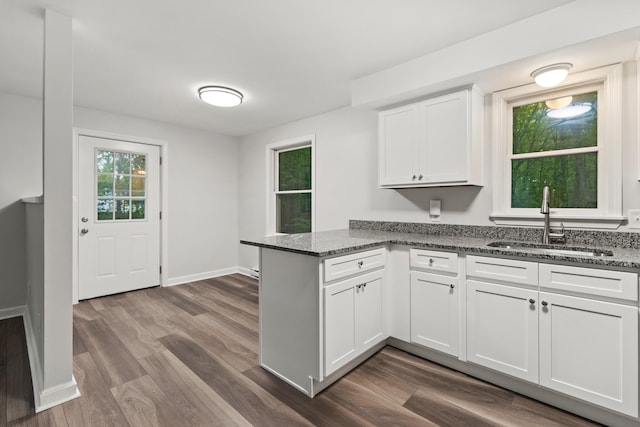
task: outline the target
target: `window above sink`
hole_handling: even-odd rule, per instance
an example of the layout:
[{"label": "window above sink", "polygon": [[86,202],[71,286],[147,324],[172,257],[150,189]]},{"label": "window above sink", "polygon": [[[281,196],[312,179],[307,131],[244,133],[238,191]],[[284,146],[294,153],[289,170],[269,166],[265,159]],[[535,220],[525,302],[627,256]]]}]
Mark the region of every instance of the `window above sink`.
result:
[{"label": "window above sink", "polygon": [[551,188],[551,212],[554,225],[562,223],[568,227],[617,228],[624,219],[622,215],[622,143],[621,139],[622,121],[622,66],[618,64],[572,75],[559,88],[543,89],[534,84],[493,93],[493,134],[495,138],[493,166],[494,176],[493,221],[500,225],[538,225],[542,223],[539,203],[544,185]]}]

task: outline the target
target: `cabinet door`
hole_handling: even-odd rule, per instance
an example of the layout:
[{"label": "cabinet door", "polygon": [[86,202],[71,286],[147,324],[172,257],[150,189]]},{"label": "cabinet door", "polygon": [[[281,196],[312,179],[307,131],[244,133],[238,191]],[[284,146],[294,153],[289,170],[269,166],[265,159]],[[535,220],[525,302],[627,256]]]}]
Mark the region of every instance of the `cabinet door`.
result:
[{"label": "cabinet door", "polygon": [[356,323],[355,316],[355,312],[356,286],[360,283],[352,279],[330,286],[324,288],[325,320],[325,375],[328,375],[356,356],[356,336],[355,327]]},{"label": "cabinet door", "polygon": [[387,338],[383,306],[383,270],[367,273],[324,288],[324,309],[325,371],[325,376],[329,375],[371,347]]},{"label": "cabinet door", "polygon": [[414,150],[416,142],[416,116],[415,103],[405,106],[380,112],[379,117],[379,185],[386,186],[414,184],[416,173],[414,164],[417,154]]},{"label": "cabinet door", "polygon": [[432,183],[466,181],[468,177],[469,166],[467,161],[468,155],[470,125],[469,108],[469,91],[465,90],[425,101],[420,103],[418,124],[423,128],[417,134],[422,136],[419,143],[420,168],[419,172],[424,175],[423,179],[424,183]]},{"label": "cabinet door", "polygon": [[634,307],[588,299],[541,292],[540,297],[542,308],[540,314],[540,384],[555,390],[634,417],[638,417],[638,309]]},{"label": "cabinet door", "polygon": [[386,329],[383,316],[382,281],[382,272],[379,273],[364,280],[356,286],[356,336],[357,352],[360,353],[373,346],[379,342],[387,338],[385,332]]},{"label": "cabinet door", "polygon": [[498,285],[467,279],[467,357],[470,361],[531,382],[538,382],[538,320],[537,303],[538,292],[533,290],[503,285]]},{"label": "cabinet door", "polygon": [[411,341],[458,357],[459,350],[458,291],[458,279],[454,277],[411,271]]}]

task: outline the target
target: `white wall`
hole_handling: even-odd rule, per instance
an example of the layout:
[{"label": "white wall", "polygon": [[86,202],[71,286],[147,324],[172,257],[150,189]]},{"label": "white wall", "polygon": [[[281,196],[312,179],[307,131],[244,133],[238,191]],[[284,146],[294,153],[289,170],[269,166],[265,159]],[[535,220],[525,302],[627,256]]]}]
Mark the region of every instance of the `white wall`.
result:
[{"label": "white wall", "polygon": [[42,102],[38,99],[22,97],[0,92],[0,309],[26,304],[26,281],[25,210],[21,198],[42,195]]},{"label": "white wall", "polygon": [[74,127],[168,141],[169,211],[165,217],[169,221],[168,254],[169,265],[163,266],[163,273],[168,273],[170,285],[213,276],[238,266],[238,142],[236,138],[132,117],[98,111],[77,106],[74,111]]},{"label": "white wall", "polygon": [[[431,222],[428,213],[430,199],[440,199],[442,203],[441,223],[473,225],[493,225],[489,217],[492,209],[492,195],[491,111],[490,96],[485,96],[485,187],[449,187],[394,190],[377,188],[377,112],[348,107],[295,122],[242,138],[240,149],[240,238],[250,238],[265,235],[266,199],[265,144],[309,134],[316,134],[316,231],[347,228],[349,219],[359,219],[416,222]],[[624,152],[623,179],[623,210],[640,208],[640,185],[638,181],[638,153],[635,63],[625,63],[623,137]],[[257,265],[257,248],[240,245],[240,265],[249,269]]]}]

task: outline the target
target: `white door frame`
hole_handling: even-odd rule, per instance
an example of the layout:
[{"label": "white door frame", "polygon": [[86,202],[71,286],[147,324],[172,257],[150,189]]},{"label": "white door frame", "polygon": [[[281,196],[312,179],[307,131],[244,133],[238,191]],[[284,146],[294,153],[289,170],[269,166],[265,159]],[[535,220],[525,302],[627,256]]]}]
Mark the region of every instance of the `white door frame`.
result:
[{"label": "white door frame", "polygon": [[83,136],[112,139],[136,143],[140,143],[159,146],[162,161],[160,171],[160,207],[162,214],[160,230],[160,262],[162,269],[160,276],[160,286],[167,286],[169,274],[168,265],[168,223],[169,219],[168,204],[168,142],[161,140],[79,128],[74,128],[73,147],[73,167],[72,171],[73,189],[73,198],[72,202],[73,214],[72,220],[74,236],[72,246],[73,272],[72,278],[73,296],[73,304],[78,304],[79,286],[79,214],[78,197],[79,161],[79,138]]}]

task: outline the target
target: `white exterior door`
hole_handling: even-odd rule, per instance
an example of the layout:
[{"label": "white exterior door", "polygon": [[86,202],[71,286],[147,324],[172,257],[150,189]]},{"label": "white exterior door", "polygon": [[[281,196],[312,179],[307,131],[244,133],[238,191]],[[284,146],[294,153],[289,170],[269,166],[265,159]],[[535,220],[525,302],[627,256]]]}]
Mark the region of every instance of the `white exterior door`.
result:
[{"label": "white exterior door", "polygon": [[159,285],[160,281],[160,164],[159,146],[88,136],[79,136],[79,143],[79,264],[79,300]]}]

